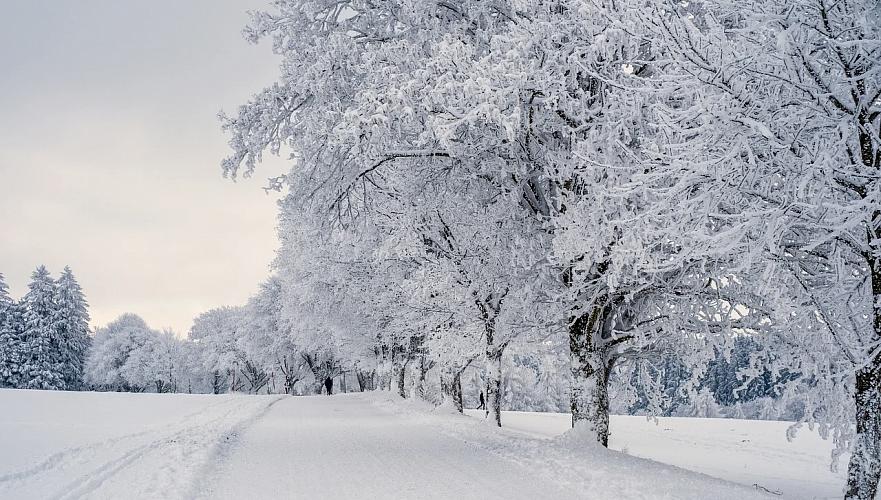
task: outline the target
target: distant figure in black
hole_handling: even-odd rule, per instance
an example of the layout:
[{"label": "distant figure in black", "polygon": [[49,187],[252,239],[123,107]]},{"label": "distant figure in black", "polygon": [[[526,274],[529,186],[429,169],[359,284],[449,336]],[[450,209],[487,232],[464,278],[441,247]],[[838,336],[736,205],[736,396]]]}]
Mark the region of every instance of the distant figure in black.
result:
[{"label": "distant figure in black", "polygon": [[324,384],[327,396],[332,394],[333,386],[333,379],[328,377],[329,378],[325,378],[324,383]]},{"label": "distant figure in black", "polygon": [[479,405],[476,409],[482,409],[486,410],[485,400],[483,392],[481,391],[479,395]]}]

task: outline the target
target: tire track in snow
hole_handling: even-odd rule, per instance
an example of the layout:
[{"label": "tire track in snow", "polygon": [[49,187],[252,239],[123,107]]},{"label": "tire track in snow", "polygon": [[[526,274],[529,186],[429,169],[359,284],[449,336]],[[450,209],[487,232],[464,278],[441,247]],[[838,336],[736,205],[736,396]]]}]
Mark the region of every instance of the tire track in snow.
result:
[{"label": "tire track in snow", "polygon": [[[280,398],[261,401],[245,396],[227,399],[209,405],[178,420],[172,425],[163,425],[59,452],[33,467],[0,478],[0,492],[12,490],[11,494],[16,498],[31,496],[43,498],[68,499],[87,497],[119,498],[121,493],[124,497],[182,497],[202,463],[212,456],[212,451],[230,431],[263,413]],[[67,480],[60,488],[54,479],[71,475],[68,469],[77,469],[73,480]],[[116,495],[105,490],[119,490]]]},{"label": "tire track in snow", "polygon": [[[51,472],[59,468],[63,468],[65,462],[75,461],[78,457],[82,459],[84,454],[112,447],[124,441],[138,438],[156,432],[156,427],[149,429],[121,435],[96,442],[66,449],[51,455],[41,462],[23,470],[0,476],[0,491],[5,483],[25,480],[41,473]],[[221,401],[181,417],[181,421],[190,420],[208,411],[227,402]]]},{"label": "tire track in snow", "polygon": [[[98,489],[104,483],[135,462],[142,459],[146,455],[157,450],[161,451],[170,444],[176,444],[191,436],[198,436],[203,437],[212,434],[216,424],[222,422],[232,414],[236,414],[239,409],[245,405],[235,400],[231,400],[231,408],[224,408],[225,412],[206,421],[197,421],[193,424],[184,426],[171,433],[167,433],[141,446],[127,451],[68,484],[51,498],[56,499],[68,499],[79,498]],[[207,412],[199,412],[196,416],[205,414]]]},{"label": "tire track in snow", "polygon": [[206,488],[206,483],[218,469],[218,466],[227,460],[241,443],[241,435],[252,425],[264,417],[275,405],[289,396],[280,396],[269,403],[255,415],[237,424],[231,429],[220,437],[209,456],[192,482],[190,491],[186,498],[200,498]]}]

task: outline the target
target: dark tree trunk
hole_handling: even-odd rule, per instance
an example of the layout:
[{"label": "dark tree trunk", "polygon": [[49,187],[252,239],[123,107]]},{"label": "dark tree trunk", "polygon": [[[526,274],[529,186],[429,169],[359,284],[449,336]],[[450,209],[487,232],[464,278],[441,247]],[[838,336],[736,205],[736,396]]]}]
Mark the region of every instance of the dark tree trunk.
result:
[{"label": "dark tree trunk", "polygon": [[475,302],[484,326],[485,334],[485,348],[487,388],[486,386],[488,418],[496,425],[501,427],[501,366],[502,354],[508,342],[499,342],[496,330],[496,322],[501,310],[503,302],[508,290],[498,294],[493,294],[482,300],[476,297]]},{"label": "dark tree trunk", "polygon": [[328,395],[332,395],[333,393],[333,379],[330,377],[326,377],[324,380],[324,387],[326,390],[326,394]]},{"label": "dark tree trunk", "polygon": [[569,330],[571,373],[572,373],[571,404],[572,427],[585,425],[595,434],[597,442],[606,447],[608,446],[609,432],[609,408],[608,381],[612,366],[612,361],[605,349],[597,346],[607,311],[605,307],[597,307],[587,314],[580,315],[571,322]]},{"label": "dark tree trunk", "polygon": [[846,500],[875,500],[881,475],[881,354],[878,354],[871,365],[857,372],[855,400],[856,412],[856,435],[851,459],[849,464]]},{"label": "dark tree trunk", "polygon": [[249,383],[249,393],[258,394],[261,389],[266,386],[269,381],[269,375],[261,368],[246,360],[241,370],[243,379]]},{"label": "dark tree trunk", "polygon": [[445,403],[450,402],[456,410],[460,413],[464,412],[463,398],[461,382],[461,375],[465,368],[453,371],[445,370],[441,375],[441,390],[443,399]]},{"label": "dark tree trunk", "polygon": [[398,364],[395,368],[395,378],[397,386],[397,392],[400,397],[404,398],[406,397],[405,386],[405,378],[406,370],[404,364]]},{"label": "dark tree trunk", "polygon": [[291,375],[285,374],[284,389],[284,393],[289,395],[294,393],[294,388],[296,384],[299,380]]},{"label": "dark tree trunk", "polygon": [[455,373],[452,384],[453,404],[459,413],[464,413],[464,404],[462,387],[461,380],[461,376],[463,369]]},{"label": "dark tree trunk", "polygon": [[239,368],[234,368],[227,370],[227,372],[229,383],[228,392],[242,392],[244,388],[244,377],[239,377]]},{"label": "dark tree trunk", "polygon": [[[855,387],[856,434],[848,470],[847,490],[845,498],[849,500],[874,500],[878,492],[879,478],[881,478],[881,353],[876,352],[873,359],[867,360],[868,364],[856,372]],[[872,336],[870,345],[876,345],[881,338],[881,261],[870,256],[868,263],[871,270],[871,280],[874,318]],[[874,212],[873,220],[881,220],[881,212]],[[876,238],[881,237],[878,230],[874,230],[869,233]]]},{"label": "dark tree trunk", "polygon": [[486,392],[487,396],[486,407],[488,414],[488,418],[497,426],[501,427],[501,370],[502,352],[499,348],[486,351],[487,361],[486,369],[487,383]]},{"label": "dark tree trunk", "polygon": [[366,372],[361,370],[355,369],[356,376],[359,386],[359,391],[362,392],[374,389],[373,382],[373,372]]},{"label": "dark tree trunk", "polygon": [[213,379],[212,388],[214,394],[220,394],[223,392],[222,381],[221,377],[220,372],[215,370],[213,373]]},{"label": "dark tree trunk", "polygon": [[424,353],[420,358],[419,369],[419,374],[418,378],[416,382],[415,392],[417,397],[421,399],[425,399],[425,383],[428,370],[428,365],[425,359]]}]

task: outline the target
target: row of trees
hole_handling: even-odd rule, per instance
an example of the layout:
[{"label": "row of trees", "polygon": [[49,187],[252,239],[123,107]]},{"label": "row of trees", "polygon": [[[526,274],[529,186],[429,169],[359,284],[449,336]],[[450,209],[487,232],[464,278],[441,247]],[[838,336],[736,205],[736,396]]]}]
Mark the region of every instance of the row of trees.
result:
[{"label": "row of trees", "polygon": [[[3,387],[73,390],[83,389],[140,392],[224,393],[229,392],[302,394],[333,392],[335,380],[342,384],[342,391],[373,389],[376,385],[376,367],[365,369],[364,359],[359,370],[318,342],[309,345],[301,331],[291,331],[281,314],[280,282],[273,277],[245,306],[216,308],[198,316],[188,338],[180,338],[169,330],[161,331],[150,328],[141,317],[127,312],[89,337],[87,305],[82,292],[68,267],[54,285],[51,318],[55,318],[55,349],[73,348],[75,352],[54,357],[66,359],[56,370],[62,374],[75,374],[75,382],[51,385],[30,382],[19,374],[32,373],[30,361],[42,350],[21,339],[38,339],[36,335],[23,335],[22,313],[38,295],[34,290],[45,290],[50,277],[42,266],[34,274],[30,293],[17,304],[9,299],[4,280],[0,279],[3,301]],[[541,411],[563,411],[567,381],[562,346],[547,342],[539,352],[531,344],[517,345],[508,350],[502,382],[502,406],[506,409]],[[767,373],[744,387],[744,395],[739,395],[737,369],[747,367],[749,354],[754,352],[746,338],[736,339],[731,363],[723,359],[711,363],[700,390],[710,389],[719,405],[731,406],[738,402],[774,395]],[[683,364],[668,360],[674,367],[655,374],[674,393],[662,414],[694,414],[685,391],[681,391]],[[475,404],[485,384],[482,372],[476,368],[464,394]],[[645,389],[640,388],[636,403],[619,407],[618,411],[632,413],[645,409]],[[75,340],[62,338],[75,330]]]},{"label": "row of trees", "polygon": [[[198,316],[187,338],[179,338],[169,331],[162,332],[150,328],[140,317],[128,313],[96,331],[86,362],[86,380],[90,389],[137,392],[313,394],[370,390],[379,385],[378,355],[347,355],[341,344],[330,345],[319,337],[308,337],[295,318],[282,316],[279,280],[273,277],[244,306],[215,308]],[[612,409],[617,413],[692,416],[732,416],[742,418],[800,418],[800,408],[790,408],[777,391],[787,377],[775,378],[768,371],[744,383],[738,373],[751,367],[750,358],[759,347],[747,337],[737,337],[727,360],[721,353],[709,363],[695,390],[688,389],[693,380],[687,366],[671,354],[655,364],[651,386],[624,384],[616,377],[611,387],[618,393]],[[559,335],[545,340],[540,345],[519,339],[504,351],[501,382],[501,407],[510,410],[567,412],[569,381],[565,348]],[[441,404],[439,375],[430,367],[423,367],[421,359],[411,359],[392,383],[384,385],[407,398],[421,387],[420,397]],[[477,406],[479,393],[486,389],[486,372],[473,362],[460,378],[463,405]],[[666,395],[661,400],[652,396],[659,391]]]},{"label": "row of trees", "polygon": [[267,393],[298,394],[332,394],[335,379],[343,384],[342,391],[372,389],[372,374],[345,372],[337,361],[318,352],[301,350],[286,339],[286,331],[269,326],[270,317],[257,307],[269,289],[266,284],[246,306],[217,308],[206,312],[196,318],[187,338],[180,338],[170,331],[160,331],[150,328],[142,318],[132,313],[124,314],[106,326],[97,329],[85,362],[85,377],[88,389],[104,391],[212,393],[217,394],[235,392],[255,394]]},{"label": "row of trees", "polygon": [[719,352],[727,358],[737,337],[748,337],[758,346],[742,376],[779,378],[785,393],[803,398],[805,420],[831,434],[841,450],[852,450],[846,497],[873,499],[881,476],[881,50],[881,10],[877,0],[750,0],[737,2],[476,0],[471,2],[403,1],[275,0],[273,12],[256,12],[245,34],[252,42],[269,37],[282,61],[280,78],[223,121],[233,152],[222,164],[226,176],[251,175],[264,153],[291,149],[293,169],[270,184],[288,192],[280,211],[281,248],[276,263],[280,315],[289,338],[319,355],[316,366],[345,365],[377,374],[380,385],[404,391],[409,370],[413,393],[425,394],[433,374],[443,396],[461,407],[461,376],[468,366],[483,363],[491,419],[500,425],[502,359],[511,346],[563,345],[568,352],[572,425],[584,426],[604,445],[608,443],[610,406],[622,393],[616,384],[658,388],[645,394],[648,406],[659,406],[665,394],[652,379],[669,353],[686,366],[692,392]]},{"label": "row of trees", "polygon": [[0,387],[63,390],[80,390],[84,384],[83,369],[86,352],[90,343],[87,304],[80,286],[68,266],[56,281],[44,266],[40,266],[33,272],[27,293],[17,302],[10,297],[4,278],[0,273]]},{"label": "row of trees", "polygon": [[206,377],[193,346],[170,331],[158,331],[149,327],[143,319],[134,314],[126,313],[107,325],[96,330],[85,363],[85,376],[89,390],[140,392],[146,391],[165,392],[208,392],[205,381]]}]

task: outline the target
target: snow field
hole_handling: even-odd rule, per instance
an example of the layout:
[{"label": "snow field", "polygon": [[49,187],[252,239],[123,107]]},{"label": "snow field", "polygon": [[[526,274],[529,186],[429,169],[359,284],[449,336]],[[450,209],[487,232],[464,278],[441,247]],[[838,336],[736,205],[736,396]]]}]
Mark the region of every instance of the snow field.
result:
[{"label": "snow field", "polygon": [[[789,422],[753,420],[663,417],[649,421],[645,417],[612,415],[610,448],[635,456],[653,460],[734,482],[779,493],[783,498],[804,499],[840,499],[846,478],[847,453],[839,458],[838,472],[830,471],[832,443],[806,427],[800,428],[792,442],[786,439],[786,430],[793,424]],[[570,415],[561,413],[506,412],[502,416],[506,431],[544,439],[556,438],[570,429]],[[465,410],[471,417],[482,418],[484,412],[476,410]]]},{"label": "snow field", "polygon": [[[403,401],[389,393],[377,392],[360,396],[391,413],[417,420],[445,434],[449,437],[487,451],[509,462],[516,464],[536,481],[550,481],[571,492],[572,498],[595,499],[643,499],[746,500],[756,498],[780,498],[753,487],[741,485],[603,448],[595,443],[593,436],[570,432],[558,436],[549,442],[547,437],[531,435],[514,429],[498,428],[476,419],[464,418],[449,408],[433,408],[430,404],[409,400]],[[534,498],[527,496],[514,496],[513,498]],[[540,419],[546,414],[534,414]]]},{"label": "snow field", "polygon": [[27,391],[23,390],[0,390],[0,486],[0,498],[16,499],[131,498],[186,498],[218,450],[219,442],[233,438],[238,430],[264,412],[279,396],[192,395]]},{"label": "snow field", "polygon": [[465,418],[446,406],[439,408],[384,392],[311,397],[105,393],[0,390],[0,499],[220,498],[437,498],[678,499],[840,498],[845,472],[829,472],[830,443],[804,428],[791,443],[785,439],[786,422],[679,418],[613,417],[611,447],[622,452],[600,448],[588,437],[569,431],[569,415],[504,411],[502,430],[484,423],[481,411],[468,410]]}]

